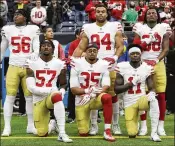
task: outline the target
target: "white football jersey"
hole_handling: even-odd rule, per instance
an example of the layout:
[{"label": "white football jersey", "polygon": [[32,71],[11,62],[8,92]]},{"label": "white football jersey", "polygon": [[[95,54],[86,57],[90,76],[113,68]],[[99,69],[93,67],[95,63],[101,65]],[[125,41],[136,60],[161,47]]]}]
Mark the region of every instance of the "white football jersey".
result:
[{"label": "white football jersey", "polygon": [[87,36],[89,40],[89,43],[96,43],[99,47],[100,48],[98,54],[98,58],[102,58],[114,56],[116,51],[115,44],[115,37],[117,32],[119,31],[123,32],[123,30],[122,26],[120,22],[108,22],[103,26],[101,27],[99,26],[95,23],[87,24],[83,25],[83,30]]},{"label": "white football jersey", "polygon": [[[106,85],[106,86],[110,86],[110,80],[108,68],[108,62],[105,61],[100,59],[94,64],[89,64],[83,56],[82,58],[78,59],[74,59],[74,67],[71,68],[70,86],[71,88],[73,87],[77,87],[81,88],[86,89],[93,85],[95,85],[99,87],[102,87]],[[81,97],[77,95],[75,101],[75,102],[77,106],[80,101]]]},{"label": "white football jersey", "polygon": [[162,46],[163,36],[167,33],[169,33],[170,36],[172,32],[170,27],[169,25],[165,23],[160,23],[162,24],[158,24],[153,28],[151,29],[147,24],[141,25],[135,30],[135,34],[136,33],[140,36],[141,40],[142,42],[142,40],[150,37],[151,36],[155,36],[156,41],[151,43],[152,44],[147,45],[146,52],[145,49],[142,53],[142,59],[150,60],[152,59],[156,59],[162,51]]},{"label": "white football jersey", "polygon": [[35,23],[35,24],[39,24],[43,23],[46,19],[47,15],[46,16],[47,13],[45,8],[43,7],[39,7],[41,8],[34,7],[31,11],[30,17],[31,15],[31,21]]},{"label": "white football jersey", "polygon": [[152,74],[154,70],[153,70],[152,66],[150,66],[143,62],[138,68],[133,68],[130,64],[129,62],[122,62],[117,64],[118,73],[123,76],[124,81],[124,85],[125,84],[132,81],[134,76],[140,76],[141,78],[141,79],[140,83],[139,83],[131,89],[130,89],[124,93],[123,100],[124,98],[124,107],[127,107],[132,105],[136,103],[139,98],[144,95],[146,95],[146,81],[147,77],[151,75]]},{"label": "white football jersey", "polygon": [[[52,91],[58,91],[56,84],[58,77],[61,71],[65,66],[65,62],[64,62],[59,59],[54,58],[50,61],[49,62],[45,62],[40,58],[39,58],[35,61],[33,61],[29,62],[29,68],[33,70],[36,83],[36,86],[42,88],[46,87],[49,92],[52,88]],[[33,102],[35,103],[44,99],[45,97],[46,96],[40,97],[42,96],[33,95]]]},{"label": "white football jersey", "polygon": [[34,51],[39,52],[39,36],[40,30],[39,32],[39,27],[35,25],[30,25],[22,26],[18,27],[14,25],[7,25],[3,27],[1,31],[1,35],[7,39],[9,44],[8,47],[10,51],[9,64],[17,66],[22,66],[24,65],[27,58],[29,58],[30,54]]}]

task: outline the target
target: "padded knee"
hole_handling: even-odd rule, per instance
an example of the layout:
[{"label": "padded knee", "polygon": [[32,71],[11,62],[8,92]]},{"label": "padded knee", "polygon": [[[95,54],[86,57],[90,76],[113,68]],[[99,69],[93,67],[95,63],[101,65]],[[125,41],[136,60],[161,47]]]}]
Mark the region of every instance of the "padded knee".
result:
[{"label": "padded knee", "polygon": [[44,128],[38,128],[37,131],[38,136],[42,137],[46,137],[48,134],[48,130]]},{"label": "padded knee", "polygon": [[57,93],[53,95],[52,98],[52,102],[53,104],[57,102],[62,101],[62,96],[59,94]]},{"label": "padded knee", "polygon": [[137,135],[138,131],[138,129],[133,128],[129,128],[128,130],[127,128],[128,134],[129,136],[133,136]]}]

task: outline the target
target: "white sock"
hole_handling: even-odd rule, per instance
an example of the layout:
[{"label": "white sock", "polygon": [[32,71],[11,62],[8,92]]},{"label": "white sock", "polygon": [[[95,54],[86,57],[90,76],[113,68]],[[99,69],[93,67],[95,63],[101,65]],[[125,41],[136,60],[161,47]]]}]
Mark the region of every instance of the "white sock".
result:
[{"label": "white sock", "polygon": [[144,121],[141,121],[141,129],[147,129],[147,125],[146,120],[142,120]]},{"label": "white sock", "polygon": [[25,97],[26,103],[26,111],[28,119],[28,126],[34,126],[33,113],[33,101],[32,96],[27,96]]},{"label": "white sock", "polygon": [[98,111],[99,110],[91,110],[90,114],[91,124],[95,124],[94,125],[96,124],[97,125]]},{"label": "white sock", "polygon": [[115,125],[119,123],[119,103],[117,100],[117,102],[112,104],[113,108],[113,114],[112,121],[113,125]]},{"label": "white sock", "polygon": [[158,128],[163,129],[164,129],[164,121],[160,120],[159,121]]},{"label": "white sock", "polygon": [[107,129],[111,129],[111,124],[105,124],[105,131]]},{"label": "white sock", "polygon": [[6,95],[6,99],[4,105],[4,121],[5,127],[4,125],[5,129],[10,129],[11,128],[11,124],[9,123],[11,123],[11,119],[13,111],[13,107],[15,99],[15,96],[12,96]]},{"label": "white sock", "polygon": [[151,120],[151,133],[153,134],[157,132],[158,125],[159,119],[159,107],[157,99],[153,101],[150,101],[150,112],[149,112]]},{"label": "white sock", "polygon": [[65,133],[65,110],[64,105],[62,101],[60,101],[55,103],[54,104],[54,114],[57,121],[57,123],[59,130],[60,134],[63,133],[61,134]]}]

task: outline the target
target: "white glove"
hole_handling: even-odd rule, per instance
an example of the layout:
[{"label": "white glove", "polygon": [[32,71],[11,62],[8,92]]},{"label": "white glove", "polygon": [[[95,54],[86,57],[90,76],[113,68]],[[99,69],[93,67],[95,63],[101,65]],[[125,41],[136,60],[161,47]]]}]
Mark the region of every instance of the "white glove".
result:
[{"label": "white glove", "polygon": [[90,98],[89,94],[85,94],[85,96],[84,94],[80,102],[79,101],[79,105],[84,105],[89,102],[91,98]]},{"label": "white glove", "polygon": [[131,81],[134,86],[137,85],[140,81],[141,83],[141,77],[139,76],[134,76],[132,81]]},{"label": "white glove", "polygon": [[90,88],[86,89],[85,88],[85,93],[88,94],[98,94],[102,92],[102,88],[97,86],[91,86]]},{"label": "white glove", "polygon": [[152,91],[147,94],[148,100],[148,101],[152,101],[156,100],[155,96],[156,98],[156,93]]}]

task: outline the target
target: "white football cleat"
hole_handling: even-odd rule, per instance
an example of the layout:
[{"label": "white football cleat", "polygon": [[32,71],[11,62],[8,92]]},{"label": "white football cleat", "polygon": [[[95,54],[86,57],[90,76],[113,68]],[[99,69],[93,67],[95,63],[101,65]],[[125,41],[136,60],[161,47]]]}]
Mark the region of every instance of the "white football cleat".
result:
[{"label": "white football cleat", "polygon": [[164,129],[164,121],[159,120],[159,122],[157,132],[159,136],[166,136],[166,133]]},{"label": "white football cleat", "polygon": [[59,134],[58,139],[58,141],[60,141],[68,143],[70,143],[74,141],[68,137],[70,136],[66,135],[68,134],[63,133],[61,134]]},{"label": "white football cleat", "polygon": [[148,131],[147,132],[147,127],[145,128],[141,128],[138,133],[139,136],[143,136],[147,135]]},{"label": "white football cleat", "polygon": [[97,135],[98,131],[98,125],[96,124],[91,124],[90,131],[89,130],[89,135]]},{"label": "white football cleat", "polygon": [[150,139],[155,142],[161,142],[161,140],[159,136],[158,137],[157,133],[153,133],[153,135],[152,133]]},{"label": "white football cleat", "polygon": [[4,128],[3,133],[0,135],[3,137],[9,137],[11,134],[11,128],[7,129],[8,128]]},{"label": "white football cleat", "polygon": [[104,132],[104,139],[108,141],[114,142],[115,140],[116,139],[112,136],[111,131],[111,129],[106,129]]},{"label": "white football cleat", "polygon": [[114,135],[121,135],[122,134],[119,124],[114,124],[116,125],[112,125],[112,130]]},{"label": "white football cleat", "polygon": [[33,126],[35,125],[28,125],[26,131],[27,134],[35,134],[36,136],[37,132],[37,129]]}]

